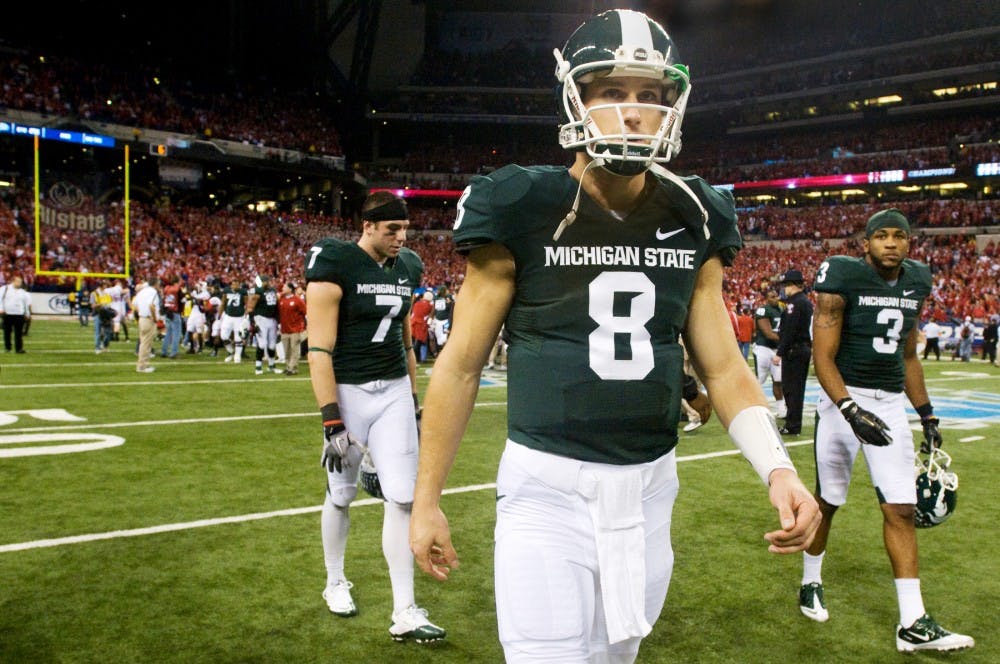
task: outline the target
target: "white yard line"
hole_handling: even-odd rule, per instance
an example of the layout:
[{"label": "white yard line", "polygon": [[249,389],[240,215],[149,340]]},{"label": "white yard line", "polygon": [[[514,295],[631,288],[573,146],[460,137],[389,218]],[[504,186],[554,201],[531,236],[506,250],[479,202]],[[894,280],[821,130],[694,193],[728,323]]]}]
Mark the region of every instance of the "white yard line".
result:
[{"label": "white yard line", "polygon": [[[241,523],[279,517],[294,516],[315,513],[321,511],[321,505],[307,507],[286,509],[282,510],[184,522],[140,528],[79,535],[0,545],[0,553],[5,553],[115,539],[137,537],[221,525]],[[695,455],[679,456],[678,462],[700,460],[739,454],[738,450],[733,449]],[[488,483],[445,489],[443,493],[448,495],[495,489],[495,483]],[[366,506],[380,504],[381,500],[372,498],[354,501],[353,506]],[[811,444],[811,439],[786,443],[786,447],[790,447]],[[477,406],[487,406],[496,404],[477,404]]]},{"label": "white yard line", "polygon": [[[171,425],[214,423],[256,420],[263,420],[304,417],[317,417],[317,411],[308,411],[308,412],[234,416],[180,419],[139,421],[103,423],[55,425],[2,429],[0,433],[24,433],[72,430],[122,428]],[[477,404],[477,407],[488,407],[505,406],[507,402],[484,402]]]}]

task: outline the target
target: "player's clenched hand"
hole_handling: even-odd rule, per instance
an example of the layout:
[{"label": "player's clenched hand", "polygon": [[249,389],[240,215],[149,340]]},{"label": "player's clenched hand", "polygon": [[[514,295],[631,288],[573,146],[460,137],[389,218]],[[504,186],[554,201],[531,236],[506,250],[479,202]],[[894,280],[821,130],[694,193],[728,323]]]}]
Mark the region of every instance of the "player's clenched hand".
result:
[{"label": "player's clenched hand", "polygon": [[341,472],[352,441],[344,425],[340,423],[333,426],[324,426],[324,444],[320,463],[330,472]]},{"label": "player's clenched hand", "polygon": [[688,405],[698,413],[701,423],[704,424],[709,420],[712,414],[712,405],[707,395],[699,391],[698,396],[693,399],[688,401]]},{"label": "player's clenched hand", "polygon": [[921,422],[924,435],[924,439],[921,444],[920,449],[921,453],[926,454],[930,454],[933,450],[941,447],[943,440],[939,430],[939,418],[931,415],[925,417],[921,417]]},{"label": "player's clenched hand", "polygon": [[838,401],[837,405],[846,420],[859,440],[864,443],[876,446],[889,446],[892,441],[889,431],[889,427],[876,415],[862,408],[852,399],[848,397]]},{"label": "player's clenched hand", "polygon": [[354,442],[350,437],[341,418],[338,403],[331,403],[322,407],[321,412],[323,420],[323,432],[324,444],[321,457],[321,465],[326,468],[328,472],[341,472],[351,446]]},{"label": "player's clenched hand", "polygon": [[459,560],[451,541],[450,531],[447,519],[439,507],[422,508],[415,504],[411,514],[410,529],[410,546],[417,564],[423,571],[439,581],[447,581],[452,570],[459,568]]},{"label": "player's clenched hand", "polygon": [[804,550],[811,544],[821,520],[821,516],[817,502],[813,496],[802,483],[795,472],[789,469],[779,468],[771,472],[769,495],[771,503],[777,509],[782,529],[764,534],[769,544],[769,551],[775,553],[792,553]]}]

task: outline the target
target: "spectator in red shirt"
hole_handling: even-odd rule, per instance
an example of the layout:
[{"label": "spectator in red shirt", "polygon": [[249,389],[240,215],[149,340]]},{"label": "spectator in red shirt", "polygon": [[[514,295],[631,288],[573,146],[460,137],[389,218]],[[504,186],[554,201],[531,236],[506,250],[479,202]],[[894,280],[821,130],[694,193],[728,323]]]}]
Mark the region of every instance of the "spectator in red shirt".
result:
[{"label": "spectator in red shirt", "polygon": [[744,358],[747,360],[754,330],[754,321],[747,307],[740,305],[738,307],[737,321],[738,329],[737,336],[741,352]]},{"label": "spectator in red shirt", "polygon": [[432,303],[433,293],[428,289],[413,305],[411,312],[411,330],[414,348],[418,362],[424,362],[427,358],[429,331],[429,318],[433,313],[433,307]]},{"label": "spectator in red shirt", "polygon": [[179,277],[173,274],[168,283],[163,289],[163,311],[166,327],[161,350],[161,357],[173,359],[177,357],[183,328],[182,324],[181,307],[182,288]]},{"label": "spectator in red shirt", "polygon": [[306,305],[304,300],[296,291],[296,284],[286,281],[282,288],[278,306],[278,317],[280,329],[282,348],[284,352],[285,362],[284,375],[294,375],[298,373],[297,365],[301,356],[301,344],[306,328]]}]

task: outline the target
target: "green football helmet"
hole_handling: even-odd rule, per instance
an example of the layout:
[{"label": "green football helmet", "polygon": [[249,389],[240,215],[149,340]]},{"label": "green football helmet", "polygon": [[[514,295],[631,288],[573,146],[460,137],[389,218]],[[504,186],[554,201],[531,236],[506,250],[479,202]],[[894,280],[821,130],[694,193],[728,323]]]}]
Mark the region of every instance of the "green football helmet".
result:
[{"label": "green football helmet", "polygon": [[[676,47],[661,25],[639,12],[622,9],[605,11],[589,19],[576,29],[561,51],[554,49],[557,65],[555,74],[560,85],[562,121],[559,135],[562,148],[575,151],[584,150],[602,167],[618,175],[637,175],[656,163],[665,164],[681,150],[681,125],[690,92],[689,72],[686,66],[679,63]],[[664,93],[660,104],[604,104],[585,108],[581,87],[602,76],[624,76],[652,78],[663,81]],[[655,109],[662,114],[662,120],[655,134],[630,133],[626,128],[622,113],[625,108]],[[602,134],[592,116],[593,111],[614,108],[618,113],[620,132]]]},{"label": "green football helmet", "polygon": [[916,478],[917,500],[914,519],[917,528],[928,528],[941,524],[954,513],[957,500],[958,478],[956,473],[949,471],[951,457],[939,448],[933,448],[924,460],[918,455],[916,461]]}]

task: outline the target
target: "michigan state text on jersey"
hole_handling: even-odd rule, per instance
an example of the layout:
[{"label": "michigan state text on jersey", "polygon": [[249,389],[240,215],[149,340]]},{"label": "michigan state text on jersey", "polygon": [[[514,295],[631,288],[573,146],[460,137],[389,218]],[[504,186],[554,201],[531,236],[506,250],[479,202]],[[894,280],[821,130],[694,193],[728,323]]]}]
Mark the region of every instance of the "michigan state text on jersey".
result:
[{"label": "michigan state text on jersey", "polygon": [[814,288],[817,292],[837,294],[843,297],[845,302],[840,346],[836,358],[836,364],[846,385],[897,392],[903,391],[904,377],[903,349],[906,340],[916,322],[923,303],[931,291],[931,275],[928,266],[911,259],[903,259],[898,280],[890,284],[862,257],[832,256],[822,263],[817,272]]},{"label": "michigan state text on jersey", "polygon": [[651,192],[623,223],[584,194],[574,223],[554,242],[553,233],[575,196],[579,184],[564,168],[508,166],[490,175],[476,178],[462,196],[454,233],[455,245],[463,252],[494,241],[510,250],[517,266],[517,292],[505,323],[510,334],[508,390],[510,439],[532,448],[589,461],[619,464],[640,463],[661,457],[676,444],[684,354],[677,341],[685,322],[698,268],[713,255],[732,257],[741,245],[731,195],[715,190],[698,177],[685,180],[708,212],[707,222],[689,196],[668,178],[657,178]]},{"label": "michigan state text on jersey", "polygon": [[389,259],[381,267],[356,243],[327,238],[312,246],[306,261],[306,281],[327,281],[339,285],[344,294],[339,307],[338,336],[332,359],[338,383],[360,384],[368,381],[405,376],[407,372],[406,357],[402,342],[402,324],[408,320],[413,289],[420,285],[424,265],[416,253],[404,247],[395,259]]}]

